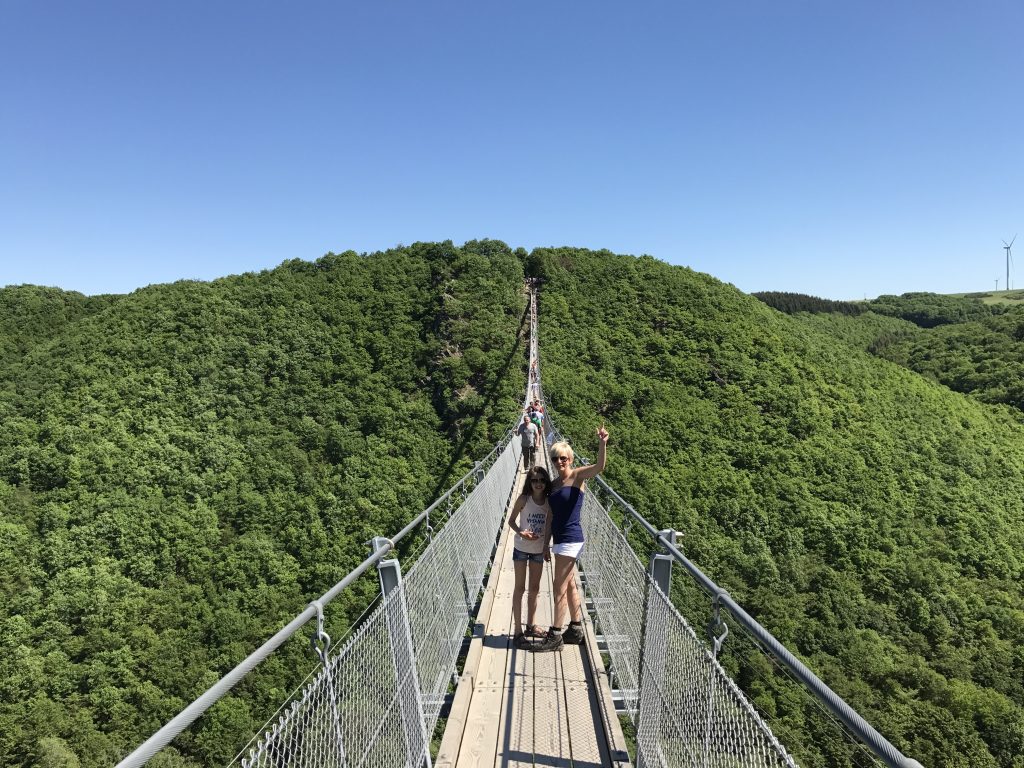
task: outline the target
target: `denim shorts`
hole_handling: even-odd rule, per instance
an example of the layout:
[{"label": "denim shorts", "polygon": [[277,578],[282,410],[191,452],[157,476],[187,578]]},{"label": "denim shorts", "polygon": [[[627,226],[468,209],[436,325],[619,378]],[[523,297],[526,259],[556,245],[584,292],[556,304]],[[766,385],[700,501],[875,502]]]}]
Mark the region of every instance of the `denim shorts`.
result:
[{"label": "denim shorts", "polygon": [[513,562],[527,561],[537,563],[545,563],[544,558],[542,553],[530,553],[522,551],[514,547],[513,556]]}]

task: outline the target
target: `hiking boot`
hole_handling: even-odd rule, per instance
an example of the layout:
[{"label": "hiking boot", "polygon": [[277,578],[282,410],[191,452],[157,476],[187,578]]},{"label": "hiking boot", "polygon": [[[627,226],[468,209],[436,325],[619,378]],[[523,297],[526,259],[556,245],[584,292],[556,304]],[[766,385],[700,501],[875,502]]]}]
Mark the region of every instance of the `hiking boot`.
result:
[{"label": "hiking boot", "polygon": [[523,650],[531,650],[534,644],[521,632],[515,635],[513,639],[513,645],[516,649]]},{"label": "hiking boot", "polygon": [[572,623],[562,634],[562,639],[565,645],[566,644],[578,645],[583,643],[585,638],[582,628],[582,624]]},{"label": "hiking boot", "polygon": [[533,644],[531,649],[535,652],[544,652],[561,650],[564,644],[562,634],[549,631],[545,637],[540,642]]}]

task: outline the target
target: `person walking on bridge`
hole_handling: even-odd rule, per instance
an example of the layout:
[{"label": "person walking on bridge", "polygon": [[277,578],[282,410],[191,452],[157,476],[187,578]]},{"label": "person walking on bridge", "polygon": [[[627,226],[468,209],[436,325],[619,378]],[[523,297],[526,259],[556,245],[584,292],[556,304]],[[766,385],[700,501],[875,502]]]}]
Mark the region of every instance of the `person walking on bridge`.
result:
[{"label": "person walking on bridge", "polygon": [[524,464],[524,469],[528,471],[535,465],[536,449],[539,433],[539,428],[531,418],[530,413],[524,415],[523,422],[519,427],[517,431],[521,437],[521,445]]},{"label": "person walking on bridge", "polygon": [[[552,626],[544,639],[532,647],[536,651],[552,651],[560,649],[565,643],[580,644],[584,637],[582,627],[582,605],[575,581],[575,565],[584,544],[581,514],[586,487],[585,481],[596,477],[606,466],[608,432],[603,425],[597,431],[599,446],[596,464],[573,468],[574,453],[568,443],[563,441],[554,443],[550,449],[550,457],[559,476],[554,480],[548,499],[552,512],[551,551],[554,555],[555,567],[553,578],[554,612]],[[568,610],[571,623],[563,634],[562,627]]]}]

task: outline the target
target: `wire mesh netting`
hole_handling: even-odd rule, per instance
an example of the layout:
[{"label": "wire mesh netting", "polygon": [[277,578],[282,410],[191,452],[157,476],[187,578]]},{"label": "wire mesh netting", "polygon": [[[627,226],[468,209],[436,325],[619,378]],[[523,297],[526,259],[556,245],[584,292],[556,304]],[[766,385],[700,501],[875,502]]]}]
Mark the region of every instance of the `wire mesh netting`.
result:
[{"label": "wire mesh netting", "polygon": [[392,633],[390,628],[404,621],[405,604],[401,590],[394,590],[378,608],[272,725],[267,728],[242,762],[243,768],[317,768],[331,766],[379,766],[418,765],[425,754],[427,739],[421,723],[411,730],[406,728],[409,711],[418,712],[418,692],[410,661],[411,652],[407,640]]},{"label": "wire mesh netting", "polygon": [[637,729],[637,759],[641,766],[691,766],[695,768],[746,768],[796,765],[767,725],[715,659],[709,648],[657,587],[627,539],[593,493],[586,494],[582,515],[588,539],[580,558],[587,595],[593,607],[611,662],[613,680],[623,699],[626,710]]},{"label": "wire mesh netting", "polygon": [[413,644],[416,650],[416,663],[423,692],[424,715],[428,732],[433,732],[450,682],[468,625],[471,610],[479,595],[518,467],[520,447],[513,439],[424,553],[411,568],[404,581],[404,589],[411,608],[409,617]]},{"label": "wire mesh netting", "polygon": [[432,540],[398,587],[392,591],[339,651],[330,657],[317,676],[299,693],[278,719],[264,728],[242,761],[243,768],[386,768],[423,765],[428,757],[429,742],[454,670],[471,611],[480,592],[518,466],[519,446],[513,439],[501,450],[490,468]]},{"label": "wire mesh netting", "polygon": [[585,577],[585,590],[594,607],[612,664],[614,680],[624,699],[627,709],[635,711],[640,687],[643,644],[645,594],[647,589],[647,573],[630,545],[593,494],[589,492],[584,498],[583,523],[587,540],[579,561]]},{"label": "wire mesh netting", "polygon": [[796,764],[740,690],[718,663],[711,651],[653,582],[649,582],[645,622],[642,684],[640,688],[637,722],[637,760],[643,766],[691,766],[702,768],[755,768],[781,766],[795,768]]}]

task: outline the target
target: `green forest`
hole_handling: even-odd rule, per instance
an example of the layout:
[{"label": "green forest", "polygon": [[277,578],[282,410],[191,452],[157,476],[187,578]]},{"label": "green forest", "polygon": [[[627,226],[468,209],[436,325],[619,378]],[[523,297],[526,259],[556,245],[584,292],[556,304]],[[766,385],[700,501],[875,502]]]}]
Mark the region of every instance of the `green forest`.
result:
[{"label": "green forest", "polygon": [[988,403],[1009,405],[1024,411],[1024,306],[1011,303],[986,304],[980,301],[990,294],[970,294],[960,297],[923,293],[911,293],[900,296],[885,296],[863,303],[833,302],[799,294],[777,293],[752,294],[769,305],[865,349],[880,357],[899,364],[949,388]]},{"label": "green forest", "polygon": [[[658,528],[679,528],[685,553],[898,747],[927,766],[1021,768],[1024,764],[1024,438],[1018,412],[958,394],[934,380],[873,356],[866,347],[881,334],[920,330],[908,317],[926,314],[931,322],[939,301],[884,314],[784,314],[708,276],[654,260],[572,249],[534,250],[528,268],[543,276],[540,329],[546,394],[562,429],[581,440],[580,452],[594,455],[593,432],[602,421],[611,431],[607,479]],[[727,641],[727,665],[801,765],[866,765],[828,725],[825,716],[734,632]],[[710,618],[707,599],[694,608],[677,573],[673,595],[700,629]]]},{"label": "green forest", "polygon": [[1015,307],[1007,311],[967,322],[880,336],[871,343],[869,349],[879,356],[897,363],[943,384],[953,390],[971,395],[984,402],[1009,405],[1024,412],[1024,307]]},{"label": "green forest", "polygon": [[[929,768],[1024,768],[1024,452],[1016,314],[926,293],[882,298],[855,308],[775,293],[778,309],[704,274],[655,260],[577,249],[514,250],[497,241],[418,243],[375,254],[345,253],[213,281],[152,286],[124,296],[90,297],[27,285],[0,290],[0,504],[0,765],[107,766],[120,759],[364,558],[369,537],[396,532],[492,447],[516,418],[526,379],[525,276],[540,277],[541,368],[551,411],[582,454],[593,455],[593,430],[603,422],[611,432],[607,478],[653,524],[681,530],[686,553],[890,740]],[[150,763],[167,768],[227,763],[316,664],[306,641],[289,644]],[[820,712],[735,632],[727,641],[724,663],[802,766],[866,764]],[[341,637],[368,605],[377,585],[367,579],[328,607],[331,637]],[[710,617],[677,569],[672,596],[699,629]]]},{"label": "green forest", "polygon": [[[126,296],[92,298],[29,286],[3,289],[0,382],[0,504],[0,766],[112,766],[366,557],[371,536],[394,534],[492,447],[513,421],[525,389],[523,259],[498,242],[421,244],[370,255],[330,254],[315,262],[289,261],[272,271],[217,280],[153,286]],[[305,636],[284,648],[150,764],[166,766],[225,765],[316,662]],[[378,587],[368,578],[329,605],[330,634],[339,639]]]}]

